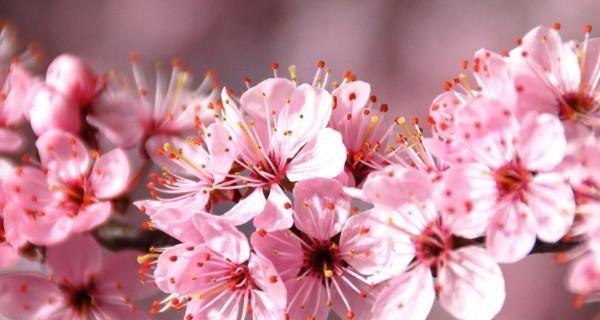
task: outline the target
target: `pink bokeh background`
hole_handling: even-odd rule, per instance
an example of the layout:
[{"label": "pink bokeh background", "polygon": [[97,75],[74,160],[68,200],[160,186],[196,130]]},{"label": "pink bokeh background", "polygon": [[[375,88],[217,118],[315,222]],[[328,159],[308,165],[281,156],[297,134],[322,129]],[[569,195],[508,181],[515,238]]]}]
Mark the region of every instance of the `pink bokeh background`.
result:
[{"label": "pink bokeh background", "polygon": [[[210,68],[216,69],[222,82],[237,91],[243,87],[241,79],[246,76],[258,80],[271,74],[270,64],[275,60],[283,66],[297,64],[301,80],[311,80],[317,60],[323,59],[333,71],[334,79],[340,79],[343,71],[349,69],[360,78],[371,83],[380,101],[388,103],[395,114],[424,117],[431,101],[441,90],[440,83],[458,72],[460,60],[471,57],[474,51],[483,47],[497,51],[511,48],[517,38],[534,26],[559,21],[563,24],[562,37],[582,39],[582,24],[596,22],[600,16],[600,1],[479,1],[475,0],[435,1],[221,1],[213,0],[191,1],[120,0],[98,1],[0,1],[0,18],[8,18],[17,23],[24,41],[35,40],[43,46],[50,57],[62,52],[74,53],[88,60],[97,72],[104,72],[111,68],[128,70],[128,53],[136,50],[149,65],[158,60],[166,61],[179,56],[200,75]],[[555,264],[551,255],[534,255],[517,264],[503,266],[507,289],[507,300],[497,319],[592,319],[600,310],[600,303],[575,310],[570,303],[571,296],[564,289],[564,275],[566,267]],[[431,314],[430,319],[446,319],[451,318],[437,305]],[[163,318],[175,319],[183,316],[172,314]],[[600,36],[599,26],[593,35]]]}]

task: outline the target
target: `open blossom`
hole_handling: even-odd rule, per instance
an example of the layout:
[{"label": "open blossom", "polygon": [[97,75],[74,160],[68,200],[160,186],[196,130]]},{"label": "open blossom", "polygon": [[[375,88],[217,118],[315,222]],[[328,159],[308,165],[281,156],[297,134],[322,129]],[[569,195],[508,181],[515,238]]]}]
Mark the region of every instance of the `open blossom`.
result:
[{"label": "open blossom", "polygon": [[483,219],[471,220],[466,216],[446,209],[443,204],[438,204],[438,193],[440,187],[432,185],[429,177],[426,173],[397,166],[391,166],[369,176],[364,186],[367,199],[375,205],[373,210],[385,225],[396,243],[393,254],[398,255],[403,263],[392,264],[388,271],[394,277],[384,284],[373,306],[373,319],[426,319],[436,296],[444,308],[456,318],[465,319],[492,319],[499,311],[503,304],[505,296],[504,281],[500,268],[483,248],[472,245],[473,241],[464,236],[473,236],[473,230],[482,229],[478,224],[486,225]]},{"label": "open blossom", "polygon": [[562,125],[556,116],[548,114],[530,113],[518,122],[509,109],[498,100],[480,98],[465,107],[457,116],[458,125],[457,138],[461,140],[475,161],[470,163],[450,169],[457,183],[454,187],[450,186],[443,196],[453,210],[466,212],[472,215],[490,218],[486,236],[487,248],[499,262],[515,262],[525,257],[533,247],[537,237],[544,242],[556,242],[566,234],[573,221],[575,210],[574,196],[566,174],[558,168],[565,155],[566,141]]},{"label": "open blossom", "polygon": [[155,86],[150,87],[139,58],[136,54],[132,54],[133,80],[126,76],[122,79],[114,72],[109,73],[106,80],[106,87],[99,97],[93,102],[92,111],[87,117],[87,121],[99,130],[102,135],[112,143],[121,148],[130,148],[140,143],[144,145],[147,154],[157,163],[165,163],[164,159],[157,154],[157,150],[161,150],[164,144],[174,137],[185,139],[189,135],[193,136],[200,122],[207,123],[213,120],[218,112],[217,107],[218,91],[215,87],[214,73],[208,72],[202,83],[196,88],[192,88],[193,80],[192,73],[177,59],[173,60],[170,80],[157,63],[156,80]]},{"label": "open blossom", "polygon": [[11,228],[6,224],[10,224],[10,218],[6,219],[5,217],[4,208],[9,200],[2,187],[3,183],[2,181],[7,172],[13,170],[12,166],[8,161],[0,159],[0,267],[5,267],[14,264],[18,258],[18,248],[26,243],[26,239],[18,231]]},{"label": "open blossom", "polygon": [[288,295],[288,299],[286,312],[290,319],[326,319],[331,307],[341,318],[354,319],[370,319],[370,305],[374,298],[373,281],[368,278],[377,275],[380,265],[387,265],[390,250],[382,234],[380,224],[376,222],[369,213],[362,213],[351,216],[350,198],[344,194],[341,183],[332,179],[315,178],[299,182],[294,189],[294,228],[288,230],[268,231],[260,229],[252,235],[252,244],[259,253],[271,260],[285,282]]},{"label": "open blossom", "polygon": [[[247,240],[244,235],[227,224],[216,222],[207,225],[212,231],[203,233],[206,242],[186,242],[164,249],[159,256],[154,252],[139,258],[143,264],[157,257],[152,263],[156,268],[153,274],[154,280],[159,288],[170,295],[163,300],[164,305],[162,311],[170,307],[178,309],[186,308],[184,320],[201,319],[261,319],[273,320],[284,319],[284,312],[286,301],[286,291],[280,277],[270,261],[258,254],[252,253]],[[155,302],[152,309],[153,313],[158,312],[160,304]]]},{"label": "open blossom", "polygon": [[112,200],[127,190],[130,174],[130,166],[128,158],[122,150],[116,149],[99,156],[90,153],[81,140],[69,133],[52,130],[39,137],[35,144],[40,158],[40,164],[30,160],[35,166],[16,167],[4,180],[4,190],[11,197],[11,203],[5,208],[5,216],[9,215],[6,211],[10,211],[13,226],[25,235],[30,242],[37,244],[51,244],[63,240],[71,234],[88,231],[104,222],[112,212]]},{"label": "open blossom", "polygon": [[371,92],[371,87],[367,82],[353,80],[352,74],[347,73],[342,83],[332,91],[334,106],[329,126],[342,134],[342,138],[347,150],[347,158],[344,172],[349,186],[358,186],[366,177],[372,171],[383,168],[391,163],[399,163],[424,169],[438,169],[439,165],[425,146],[422,137],[422,133],[417,123],[413,123],[414,129],[409,126],[404,118],[398,117],[391,119],[386,119],[389,109],[388,104],[382,104],[379,108],[375,107],[377,99]]},{"label": "open blossom", "polygon": [[512,63],[511,69],[515,75],[515,84],[518,89],[519,109],[521,116],[532,109],[557,115],[563,122],[568,136],[573,137],[593,131],[600,125],[599,110],[600,105],[597,96],[600,90],[598,86],[600,79],[600,41],[596,38],[590,38],[591,26],[585,25],[585,38],[582,42],[578,41],[563,42],[558,31],[559,25],[555,24],[556,29],[540,26],[531,30],[522,38],[520,46],[510,52]]},{"label": "open blossom", "polygon": [[0,23],[0,152],[8,152],[12,153],[20,151],[24,147],[24,143],[23,139],[16,129],[24,120],[23,110],[28,92],[34,81],[27,70],[27,68],[40,62],[41,58],[41,54],[36,46],[31,46],[24,53],[18,54],[17,49],[17,38],[13,25]]},{"label": "open blossom", "polygon": [[148,296],[152,291],[149,286],[141,286],[136,275],[137,265],[135,261],[136,253],[128,251],[119,252],[104,260],[100,246],[89,236],[75,236],[68,241],[47,249],[47,261],[50,275],[30,273],[13,273],[0,276],[0,314],[11,319],[55,320],[72,319],[143,319],[148,318],[134,305],[134,301]]}]

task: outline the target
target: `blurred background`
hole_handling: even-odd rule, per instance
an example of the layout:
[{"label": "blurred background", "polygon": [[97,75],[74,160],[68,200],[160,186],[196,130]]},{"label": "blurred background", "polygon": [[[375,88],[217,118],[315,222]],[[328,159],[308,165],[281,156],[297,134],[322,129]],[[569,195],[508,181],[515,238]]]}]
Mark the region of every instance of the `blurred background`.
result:
[{"label": "blurred background", "polygon": [[[83,56],[99,74],[113,68],[129,70],[128,52],[136,51],[148,65],[180,56],[201,77],[208,68],[216,68],[222,82],[237,92],[243,88],[242,78],[247,76],[256,81],[271,75],[271,62],[277,61],[284,67],[296,63],[301,80],[311,81],[317,60],[323,59],[333,71],[333,79],[341,79],[344,70],[350,70],[363,80],[370,82],[380,101],[389,103],[394,113],[406,116],[425,116],[432,99],[441,91],[441,83],[459,71],[460,61],[471,57],[474,51],[483,47],[496,51],[513,48],[515,40],[537,25],[561,21],[563,38],[583,39],[583,24],[596,22],[600,16],[600,1],[476,1],[360,1],[340,0],[318,1],[220,1],[216,0],[180,1],[131,0],[83,1],[16,1],[0,0],[0,18],[9,19],[17,23],[23,42],[35,41],[41,44],[50,58],[64,51]],[[600,303],[575,309],[570,305],[571,297],[564,289],[564,275],[566,267],[555,264],[551,255],[536,255],[516,264],[503,266],[507,289],[507,300],[497,319],[592,319],[593,315],[600,312]],[[450,319],[437,304],[431,314],[430,319]],[[182,314],[171,314],[163,318],[180,319]],[[600,23],[593,33],[600,36]]]}]

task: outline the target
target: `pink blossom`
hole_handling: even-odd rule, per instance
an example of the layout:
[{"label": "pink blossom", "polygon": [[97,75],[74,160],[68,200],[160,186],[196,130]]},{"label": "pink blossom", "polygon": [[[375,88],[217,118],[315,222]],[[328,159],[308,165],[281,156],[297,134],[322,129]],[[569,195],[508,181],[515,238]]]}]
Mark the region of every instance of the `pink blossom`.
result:
[{"label": "pink blossom", "polygon": [[52,61],[48,67],[45,82],[63,95],[67,99],[72,101],[79,106],[87,106],[92,100],[96,93],[96,76],[91,68],[80,58],[71,54],[61,54]]},{"label": "pink blossom", "polygon": [[69,241],[47,248],[47,261],[49,269],[49,276],[32,273],[13,273],[0,276],[0,314],[13,319],[145,319],[146,317],[132,302],[146,296],[153,291],[150,287],[141,286],[136,276],[135,252],[124,251],[113,255],[104,261],[100,247],[90,236],[75,236]]},{"label": "pink blossom", "polygon": [[375,107],[377,99],[371,92],[371,87],[368,83],[361,81],[353,81],[352,75],[348,74],[340,85],[332,93],[334,100],[334,109],[328,126],[342,133],[342,139],[347,149],[347,156],[344,174],[349,181],[346,185],[353,186],[359,185],[369,173],[375,170],[380,169],[391,163],[400,163],[407,166],[412,166],[427,170],[437,170],[439,165],[423,143],[422,132],[416,120],[412,121],[412,129],[401,116],[393,119],[385,119],[389,108],[387,104],[382,104],[379,108]]},{"label": "pink blossom", "polygon": [[368,278],[376,276],[381,266],[389,263],[389,247],[380,224],[375,222],[371,213],[362,213],[351,216],[350,198],[344,194],[341,183],[332,179],[315,178],[298,182],[294,190],[294,228],[288,230],[268,231],[260,229],[251,236],[252,244],[257,251],[272,261],[285,283],[288,292],[287,313],[291,319],[326,319],[331,307],[339,316],[347,318],[368,319],[370,306],[374,296],[374,291],[370,286],[375,282]]},{"label": "pink blossom", "polygon": [[13,169],[11,164],[8,161],[0,159],[0,267],[6,267],[15,263],[18,258],[18,248],[25,244],[25,238],[16,230],[14,230],[10,224],[10,217],[6,219],[4,212],[4,207],[9,201],[2,187],[3,183],[2,181],[6,173]]},{"label": "pink blossom", "polygon": [[[284,311],[286,300],[286,291],[280,277],[270,261],[259,255],[252,253],[244,235],[222,224],[228,230],[224,233],[207,235],[207,242],[203,244],[189,243],[182,243],[164,250],[155,262],[156,268],[153,275],[156,283],[161,290],[170,294],[164,301],[165,305],[161,310],[173,307],[177,309],[186,308],[185,320],[202,319],[245,319],[249,317],[253,319],[284,319]],[[140,258],[141,262],[154,258],[155,253]],[[153,312],[159,312],[159,303],[154,303]]]},{"label": "pink blossom", "polygon": [[491,319],[498,313],[503,304],[505,295],[504,282],[500,268],[483,248],[472,246],[476,243],[468,237],[473,235],[473,230],[482,229],[481,224],[485,225],[485,220],[466,218],[438,204],[438,184],[433,185],[426,173],[412,169],[398,166],[391,166],[368,177],[364,187],[366,196],[374,205],[377,216],[389,229],[390,237],[396,242],[393,251],[404,263],[394,263],[389,270],[394,277],[382,284],[382,289],[373,305],[373,318],[378,319],[405,318],[410,319],[426,319],[436,296],[443,307],[455,317],[462,319]]},{"label": "pink blossom", "polygon": [[[283,185],[315,177],[333,178],[342,173],[346,156],[346,150],[340,133],[327,127],[333,109],[333,100],[330,94],[321,87],[324,83],[318,85],[302,84],[298,86],[295,77],[295,67],[291,66],[292,80],[278,77],[267,79],[243,93],[239,101],[240,107],[226,89],[222,91],[223,108],[223,121],[239,154],[237,163],[246,174],[238,176],[230,188],[234,189],[245,188],[257,188],[255,192],[262,194],[261,189],[269,190],[269,195],[277,198],[268,201],[286,202],[286,196],[282,189]],[[291,212],[281,211],[280,207],[271,207],[277,211],[267,209],[254,223],[260,228],[273,228],[273,224],[283,229],[292,225]],[[264,202],[264,197],[258,201]]]},{"label": "pink blossom", "polygon": [[124,76],[123,80],[114,72],[109,74],[106,83],[106,88],[98,98],[92,103],[92,111],[86,118],[89,123],[96,128],[112,143],[121,148],[130,148],[140,143],[144,145],[147,155],[153,159],[155,163],[163,164],[167,161],[157,154],[157,150],[161,150],[165,142],[169,142],[172,137],[184,138],[189,135],[193,136],[203,123],[207,123],[213,120],[218,111],[216,102],[218,92],[214,87],[214,75],[209,71],[203,81],[196,89],[192,88],[193,78],[191,72],[187,70],[179,60],[174,60],[170,81],[166,76],[163,69],[157,66],[156,77],[156,83],[152,92],[146,77],[138,56],[134,53],[132,57],[133,73],[133,88],[128,77]]},{"label": "pink blossom", "polygon": [[585,25],[585,37],[582,42],[576,41],[563,42],[558,30],[541,26],[535,28],[530,31],[522,38],[521,45],[510,52],[512,64],[511,69],[515,75],[515,85],[519,88],[518,105],[519,116],[523,115],[530,110],[552,113],[560,118],[565,126],[567,135],[573,137],[588,133],[599,125],[598,113],[599,105],[596,97],[598,93],[598,83],[600,79],[600,41],[596,38],[590,38],[591,26]]},{"label": "pink blossom", "polygon": [[14,204],[5,208],[5,214],[16,218],[14,222],[21,232],[26,235],[30,242],[42,245],[56,243],[63,240],[71,234],[88,231],[104,222],[112,212],[112,204],[110,200],[117,197],[127,190],[130,176],[130,166],[128,158],[122,150],[116,149],[99,156],[91,155],[84,144],[76,137],[69,133],[53,130],[45,133],[37,139],[36,145],[40,158],[40,163],[31,162],[37,166],[16,167],[4,180],[4,188]]},{"label": "pink blossom", "polygon": [[565,155],[566,149],[566,141],[561,123],[555,116],[548,114],[529,113],[518,122],[508,107],[500,101],[480,97],[464,108],[457,116],[457,135],[475,162],[451,168],[449,173],[456,184],[450,184],[442,196],[446,207],[459,213],[490,219],[486,234],[487,248],[498,262],[515,262],[525,257],[533,247],[537,237],[544,242],[556,242],[566,234],[573,221],[575,205],[573,193],[568,181],[568,175],[558,168]]}]

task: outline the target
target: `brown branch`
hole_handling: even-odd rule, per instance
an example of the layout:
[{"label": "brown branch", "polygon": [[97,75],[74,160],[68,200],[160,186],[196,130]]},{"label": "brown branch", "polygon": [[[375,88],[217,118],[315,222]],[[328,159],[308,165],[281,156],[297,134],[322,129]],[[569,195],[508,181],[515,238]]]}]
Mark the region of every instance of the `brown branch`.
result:
[{"label": "brown branch", "polygon": [[130,249],[145,252],[152,247],[171,246],[180,242],[160,230],[144,230],[116,220],[110,220],[96,229],[93,233],[96,240],[104,247],[112,251],[116,251]]}]

